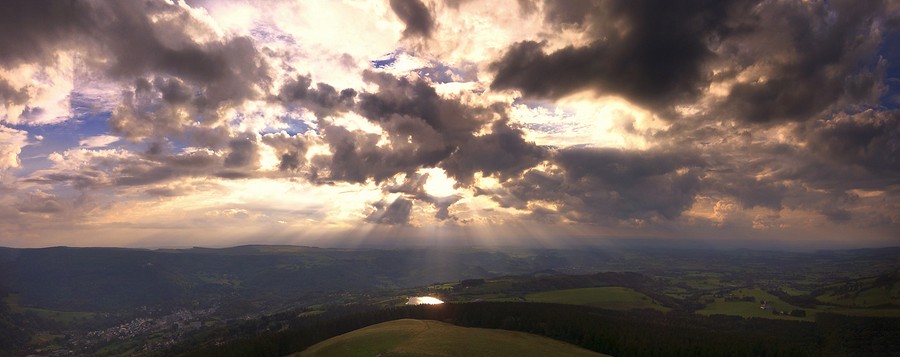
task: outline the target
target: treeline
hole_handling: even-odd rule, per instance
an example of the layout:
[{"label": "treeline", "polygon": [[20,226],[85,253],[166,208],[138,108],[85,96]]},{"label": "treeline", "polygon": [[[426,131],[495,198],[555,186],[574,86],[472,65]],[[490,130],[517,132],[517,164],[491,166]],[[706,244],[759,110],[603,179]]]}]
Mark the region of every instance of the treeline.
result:
[{"label": "treeline", "polygon": [[8,353],[11,355],[15,352],[20,351],[29,341],[33,332],[30,328],[34,324],[21,315],[12,313],[9,308],[3,300],[8,296],[8,292],[0,285],[0,357]]},{"label": "treeline", "polygon": [[297,352],[323,340],[373,324],[404,318],[439,320],[467,327],[493,328],[520,331],[549,337],[603,353],[620,356],[877,356],[900,351],[900,319],[850,317],[834,315],[825,316],[825,323],[756,319],[722,316],[702,316],[684,313],[663,313],[652,311],[612,311],[572,305],[496,302],[408,306],[380,310],[351,312],[365,307],[353,307],[316,317],[295,317],[288,321],[262,320],[236,327],[226,333],[252,337],[221,341],[222,335],[200,335],[163,354],[187,356],[282,356]]}]

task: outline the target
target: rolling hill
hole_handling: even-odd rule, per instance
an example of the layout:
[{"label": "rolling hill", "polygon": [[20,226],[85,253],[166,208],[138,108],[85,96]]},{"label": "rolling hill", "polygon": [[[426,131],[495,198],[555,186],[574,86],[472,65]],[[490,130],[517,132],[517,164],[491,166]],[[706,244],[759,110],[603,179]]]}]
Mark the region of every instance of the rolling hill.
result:
[{"label": "rolling hill", "polygon": [[302,352],[292,355],[296,357],[315,356],[435,356],[604,356],[604,355],[562,342],[540,336],[519,332],[490,329],[461,327],[436,321],[428,320],[401,319],[374,325],[340,335],[317,344]]}]

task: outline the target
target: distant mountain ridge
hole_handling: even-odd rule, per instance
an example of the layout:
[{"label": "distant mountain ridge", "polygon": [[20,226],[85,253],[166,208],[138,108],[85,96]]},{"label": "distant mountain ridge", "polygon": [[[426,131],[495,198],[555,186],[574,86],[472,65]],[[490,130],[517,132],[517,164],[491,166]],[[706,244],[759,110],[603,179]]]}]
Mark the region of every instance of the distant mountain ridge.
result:
[{"label": "distant mountain ridge", "polygon": [[[566,266],[572,259],[560,260],[555,254],[537,253],[523,256],[489,251],[454,249],[437,251],[315,248],[299,246],[248,245],[226,248],[150,249],[116,248],[83,248],[61,247],[19,249],[0,247],[0,269],[5,272],[0,278],[0,286],[19,294],[24,303],[54,309],[73,311],[104,311],[156,304],[188,303],[197,299],[211,299],[223,295],[255,297],[268,295],[288,299],[310,293],[331,291],[416,286],[438,281],[452,281],[469,278],[481,278],[505,274],[521,274]],[[593,260],[598,256],[593,254],[582,258]]]}]

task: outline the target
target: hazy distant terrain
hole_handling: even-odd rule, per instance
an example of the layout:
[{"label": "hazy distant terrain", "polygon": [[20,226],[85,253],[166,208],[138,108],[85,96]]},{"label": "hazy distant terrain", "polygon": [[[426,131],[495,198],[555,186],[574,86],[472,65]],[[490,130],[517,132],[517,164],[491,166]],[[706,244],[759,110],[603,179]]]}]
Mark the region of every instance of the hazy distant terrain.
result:
[{"label": "hazy distant terrain", "polygon": [[548,269],[580,270],[587,271],[603,264],[604,252],[559,252],[538,250],[505,252],[467,249],[425,250],[326,249],[288,246],[243,246],[221,249],[143,250],[139,249],[85,248],[3,249],[0,263],[7,273],[0,280],[0,284],[19,294],[21,303],[66,311],[99,310],[108,312],[158,304],[190,304],[198,300],[218,300],[224,297],[269,301],[295,299],[305,295],[344,290],[381,289],[424,285],[432,282],[528,273]]}]

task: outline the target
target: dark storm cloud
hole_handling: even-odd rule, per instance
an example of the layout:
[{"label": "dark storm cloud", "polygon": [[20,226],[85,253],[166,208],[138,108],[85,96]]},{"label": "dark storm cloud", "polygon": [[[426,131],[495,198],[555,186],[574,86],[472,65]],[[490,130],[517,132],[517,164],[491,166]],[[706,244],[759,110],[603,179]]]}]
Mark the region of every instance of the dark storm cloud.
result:
[{"label": "dark storm cloud", "polygon": [[229,152],[225,158],[224,165],[227,168],[235,168],[254,167],[258,166],[259,156],[257,143],[253,140],[245,138],[240,139],[235,139],[229,142]]},{"label": "dark storm cloud", "polygon": [[[432,86],[423,80],[411,80],[404,78],[397,78],[389,74],[366,71],[364,75],[364,79],[379,86],[378,92],[359,95],[358,112],[372,121],[380,123],[388,122],[399,117],[408,117],[422,122],[432,129],[440,133],[448,145],[455,145],[470,139],[472,134],[493,118],[494,112],[488,108],[469,107],[453,99],[447,99],[440,97]],[[415,136],[415,131],[406,134]],[[402,130],[405,126],[401,125],[397,128]]]},{"label": "dark storm cloud", "polygon": [[809,187],[830,192],[857,189],[878,189],[896,182],[895,147],[897,113],[872,109],[853,114],[839,114],[784,127],[723,126],[711,120],[677,121],[665,132],[656,137],[678,147],[691,147],[702,153],[710,165],[706,175],[707,186],[719,193],[726,193],[738,198],[745,208],[762,207],[776,209],[783,206],[785,196],[797,195],[797,188]]},{"label": "dark storm cloud", "polygon": [[[200,43],[193,39],[186,29],[189,25],[195,28],[206,27],[192,18],[187,12],[175,6],[152,2],[139,3],[123,2],[112,2],[107,9],[99,14],[112,17],[97,19],[98,27],[92,35],[97,36],[102,46],[109,48],[114,60],[107,70],[110,74],[128,77],[140,76],[145,73],[163,73],[194,82],[203,87],[206,99],[212,107],[223,101],[244,99],[258,95],[254,85],[268,81],[267,68],[250,39],[246,37],[236,37],[228,40]],[[151,21],[148,14],[173,14],[173,20],[156,22]]]},{"label": "dark storm cloud", "polygon": [[596,178],[603,182],[617,186],[622,185],[634,184],[645,178],[668,174],[682,168],[703,166],[703,161],[694,154],[665,150],[642,152],[613,149],[575,149],[563,149],[556,155],[555,160],[566,172],[566,176],[572,180],[590,179]]},{"label": "dark storm cloud", "polygon": [[[149,81],[140,78],[135,81],[134,90],[122,93],[121,103],[114,111],[108,122],[111,129],[118,134],[136,140],[148,137],[158,140],[172,136],[177,137],[182,136],[183,132],[192,120],[192,113],[196,112],[189,103],[178,101],[168,102],[164,98],[174,99],[171,94],[166,96],[155,88]],[[173,81],[169,84],[176,85],[177,81]]]},{"label": "dark storm cloud", "polygon": [[[318,156],[313,158],[313,166],[323,178],[360,183],[370,179],[380,182],[399,173],[412,173],[423,167],[432,167],[451,154],[451,149],[444,144],[440,134],[419,120],[408,117],[398,117],[388,122],[385,126],[390,142],[390,146],[378,146],[382,136],[360,131],[351,131],[343,127],[330,125],[320,125],[320,133],[329,146],[332,153],[331,157]],[[411,143],[409,139],[409,132],[415,132],[417,136]]]},{"label": "dark storm cloud", "polygon": [[[761,208],[775,212],[794,211],[816,212],[830,222],[861,227],[890,226],[893,218],[872,210],[871,202],[861,198],[856,192],[884,192],[900,180],[896,170],[891,168],[896,144],[890,144],[898,134],[889,113],[871,110],[860,113],[808,122],[791,132],[784,132],[789,137],[773,142],[767,133],[756,133],[742,129],[728,134],[729,129],[704,127],[692,132],[683,130],[678,133],[691,141],[704,142],[702,154],[707,164],[702,177],[702,185],[698,194],[716,200],[735,201],[744,210]],[[888,205],[896,201],[896,194],[885,193],[877,200]],[[687,147],[691,143],[679,143]]]},{"label": "dark storm cloud", "polygon": [[324,140],[330,147],[333,154],[330,158],[318,157],[314,160],[314,167],[322,168],[327,178],[352,182],[363,182],[370,178],[380,182],[399,173],[412,173],[423,167],[435,167],[460,147],[470,142],[481,127],[492,120],[496,113],[492,108],[468,107],[457,100],[441,98],[430,85],[424,81],[399,78],[383,73],[366,72],[363,77],[379,86],[377,93],[361,93],[355,110],[382,128],[388,140],[389,145],[379,145],[380,135],[351,130],[326,123],[320,123],[320,131]]},{"label": "dark storm cloud", "polygon": [[302,168],[306,163],[306,152],[308,151],[309,145],[307,138],[300,135],[291,136],[282,132],[283,133],[267,134],[262,137],[262,142],[274,149],[276,154],[280,158],[279,167],[279,171],[286,171],[295,172]]},{"label": "dark storm cloud", "polygon": [[345,89],[339,92],[333,87],[324,83],[318,83],[316,88],[310,88],[312,81],[309,76],[298,76],[297,78],[287,81],[280,90],[279,99],[285,103],[290,104],[295,104],[308,109],[314,113],[318,118],[348,111],[354,105],[354,101],[357,94],[354,89]]},{"label": "dark storm cloud", "polygon": [[151,81],[141,77],[134,81],[133,90],[122,93],[121,103],[113,112],[107,123],[114,132],[134,140],[149,138],[157,141],[170,137],[186,140],[196,145],[217,148],[226,144],[230,136],[228,129],[220,123],[219,113],[223,105],[229,105],[210,98],[205,88],[191,85],[178,78],[157,76]]},{"label": "dark storm cloud", "polygon": [[378,183],[400,172],[411,172],[420,166],[419,157],[409,156],[405,154],[414,154],[415,150],[411,147],[405,150],[398,148],[390,149],[376,146],[380,139],[380,135],[356,131],[350,131],[343,127],[330,125],[320,126],[320,133],[328,144],[332,153],[331,157],[323,156],[315,156],[312,160],[313,167],[317,170],[314,175],[333,180],[361,183],[372,177]]},{"label": "dark storm cloud", "polygon": [[729,15],[742,7],[747,1],[702,0],[674,2],[673,1],[545,1],[546,21],[554,25],[578,25],[593,35],[596,40],[584,47],[569,46],[545,55],[545,43],[526,41],[513,45],[500,60],[490,66],[497,73],[491,85],[491,89],[519,89],[526,97],[558,98],[581,90],[592,89],[602,94],[619,94],[643,105],[657,107],[694,98],[706,84],[703,63],[713,55],[706,44],[710,38],[727,36]]},{"label": "dark storm cloud", "polygon": [[[162,98],[166,103],[175,104],[180,104],[185,103],[192,99],[193,97],[191,89],[185,85],[183,81],[177,78],[170,78],[156,77],[153,82],[153,86],[157,89]],[[144,79],[138,79],[136,86],[144,90],[149,90],[149,83],[146,83]]]},{"label": "dark storm cloud", "polygon": [[[700,178],[705,162],[694,153],[673,151],[657,151],[637,152],[614,149],[576,149],[560,150],[551,160],[561,169],[549,171],[529,170],[521,180],[510,182],[504,186],[515,199],[509,202],[520,205],[535,200],[550,201],[560,204],[559,213],[574,221],[595,222],[613,219],[651,219],[657,217],[668,219],[676,218],[693,204],[695,195],[702,187]],[[545,211],[542,219],[548,219]]]},{"label": "dark storm cloud", "polygon": [[745,172],[741,173],[729,172],[710,175],[710,182],[708,184],[713,190],[727,194],[736,198],[742,208],[748,209],[756,207],[764,207],[778,211],[783,208],[783,202],[790,189],[783,182],[773,179],[756,179],[753,175]]},{"label": "dark storm cloud", "polygon": [[896,178],[900,173],[900,111],[882,111],[868,110],[861,113],[850,115],[844,114],[818,124],[808,129],[807,137],[811,150],[837,162],[847,165],[856,165],[861,166],[877,174],[888,175]]},{"label": "dark storm cloud", "polygon": [[752,122],[805,121],[834,106],[874,105],[883,92],[886,61],[880,60],[876,54],[882,38],[881,34],[885,11],[885,2],[876,0],[864,2],[841,0],[824,2],[773,1],[760,3],[749,15],[741,19],[751,31],[744,31],[723,42],[719,52],[737,66],[731,70],[740,71],[757,65],[764,79],[735,84],[721,106],[722,115]]},{"label": "dark storm cloud", "polygon": [[420,0],[391,0],[390,5],[395,14],[406,24],[406,28],[404,32],[404,37],[415,36],[429,38],[434,27],[434,20],[430,11]]},{"label": "dark storm cloud", "polygon": [[[27,1],[11,0],[0,3],[0,67],[10,68],[21,63],[54,64],[59,50],[78,50],[80,63],[93,72],[103,73],[113,80],[137,81],[133,94],[127,96],[112,118],[113,128],[131,138],[156,132],[148,127],[159,123],[164,129],[157,133],[165,136],[182,124],[163,118],[172,114],[137,113],[131,100],[143,93],[162,93],[159,105],[145,106],[141,110],[170,112],[177,109],[189,108],[193,118],[205,125],[217,121],[220,109],[261,95],[269,83],[268,67],[249,38],[241,37],[200,42],[194,38],[202,34],[214,36],[213,30],[178,5],[154,1]],[[130,123],[143,117],[152,123]]]},{"label": "dark storm cloud", "polygon": [[[52,60],[56,50],[77,48],[106,61],[102,63],[87,56],[88,64],[97,66],[116,76],[133,77],[149,73],[163,73],[198,82],[226,84],[229,88],[216,88],[224,92],[220,96],[247,96],[251,90],[246,88],[246,82],[258,81],[263,74],[255,48],[247,37],[239,37],[228,40],[199,43],[192,38],[187,28],[197,30],[206,27],[177,5],[151,1],[137,2],[43,1],[28,1],[10,0],[0,5],[0,61],[5,65],[27,62],[43,62]],[[167,15],[172,17],[154,21],[150,19],[150,15]]]},{"label": "dark storm cloud", "polygon": [[671,117],[678,116],[670,110],[677,104],[690,104],[714,82],[734,81],[747,76],[730,87],[726,95],[712,105],[716,118],[732,118],[753,123],[809,120],[824,111],[875,105],[886,89],[885,76],[891,63],[879,56],[884,34],[895,26],[897,15],[889,12],[885,1],[875,0],[862,3],[848,0],[820,2],[729,0],[699,0],[683,2],[659,1],[546,1],[544,5],[545,22],[551,26],[576,27],[595,40],[583,47],[571,46],[548,52],[544,42],[526,41],[512,45],[491,67],[496,73],[491,89],[519,89],[524,96],[555,99],[583,90],[593,90],[601,94],[621,95],[640,105],[665,112]]},{"label": "dark storm cloud", "polygon": [[64,43],[77,36],[84,36],[85,29],[93,27],[94,18],[92,4],[84,1],[24,0],[12,0],[0,2],[0,64],[11,66],[23,63],[42,62],[50,60],[48,54]]},{"label": "dark storm cloud", "polygon": [[[311,164],[315,176],[324,179],[362,183],[370,179],[380,182],[404,172],[407,178],[401,185],[385,187],[388,192],[405,194],[406,199],[431,203],[437,210],[436,219],[450,219],[449,206],[461,199],[455,195],[448,197],[434,197],[426,193],[422,187],[428,178],[415,172],[422,168],[440,167],[464,186],[471,185],[475,173],[496,177],[502,181],[515,177],[545,158],[545,150],[523,139],[523,132],[510,126],[503,107],[473,107],[462,104],[458,99],[440,97],[431,85],[425,81],[399,78],[384,73],[366,72],[363,77],[379,86],[376,92],[361,94],[354,110],[382,128],[385,136],[352,130],[320,121],[320,132],[325,143],[329,146],[333,155],[313,157]],[[474,134],[492,121],[491,132],[480,136]]]},{"label": "dark storm cloud", "polygon": [[26,88],[18,89],[14,88],[9,82],[3,79],[0,79],[0,104],[7,106],[11,104],[18,105],[26,103],[29,97],[25,89]]},{"label": "dark storm cloud", "polygon": [[381,201],[375,204],[376,211],[367,217],[366,221],[374,223],[393,225],[405,225],[409,223],[409,217],[413,204],[413,202],[407,199],[399,197],[387,206],[385,202]]},{"label": "dark storm cloud", "polygon": [[517,176],[525,170],[534,166],[543,160],[546,155],[545,150],[530,142],[525,141],[521,130],[511,128],[506,120],[498,120],[492,125],[492,133],[474,138],[454,152],[450,157],[442,162],[440,166],[447,172],[448,176],[455,178],[458,182],[466,185],[471,184],[476,172],[481,172],[485,176],[495,176],[501,181]]}]

